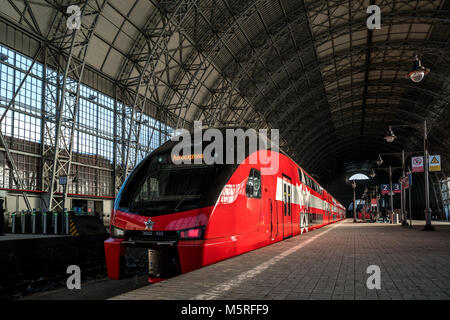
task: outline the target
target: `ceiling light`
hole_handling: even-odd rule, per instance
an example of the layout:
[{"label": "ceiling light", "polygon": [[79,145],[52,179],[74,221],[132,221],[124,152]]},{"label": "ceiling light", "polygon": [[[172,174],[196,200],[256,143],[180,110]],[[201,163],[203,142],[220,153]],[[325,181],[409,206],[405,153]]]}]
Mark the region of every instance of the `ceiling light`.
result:
[{"label": "ceiling light", "polygon": [[411,79],[413,82],[418,83],[422,81],[426,74],[427,75],[430,71],[430,69],[426,68],[421,65],[421,61],[419,60],[417,55],[416,54],[412,69],[407,75],[407,77]]},{"label": "ceiling light", "polygon": [[373,169],[372,169],[370,174],[369,174],[372,179],[376,176],[376,174]]},{"label": "ceiling light", "polygon": [[391,127],[389,127],[389,129],[385,137],[385,140],[390,143],[392,143],[395,139],[396,137],[394,133],[393,132]]},{"label": "ceiling light", "polygon": [[383,160],[383,158],[382,160],[380,153],[379,156],[376,162],[379,167],[384,161]]}]

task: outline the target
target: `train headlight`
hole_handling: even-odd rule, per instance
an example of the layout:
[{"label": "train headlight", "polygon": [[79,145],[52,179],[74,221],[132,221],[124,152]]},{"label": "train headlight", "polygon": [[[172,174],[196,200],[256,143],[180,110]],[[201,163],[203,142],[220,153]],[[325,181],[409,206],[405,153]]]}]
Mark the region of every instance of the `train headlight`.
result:
[{"label": "train headlight", "polygon": [[116,238],[124,238],[126,233],[125,230],[118,228],[112,225],[111,226],[111,237]]},{"label": "train headlight", "polygon": [[198,240],[203,239],[204,230],[204,226],[200,226],[202,227],[199,227],[183,230],[178,231],[180,241],[181,240]]}]

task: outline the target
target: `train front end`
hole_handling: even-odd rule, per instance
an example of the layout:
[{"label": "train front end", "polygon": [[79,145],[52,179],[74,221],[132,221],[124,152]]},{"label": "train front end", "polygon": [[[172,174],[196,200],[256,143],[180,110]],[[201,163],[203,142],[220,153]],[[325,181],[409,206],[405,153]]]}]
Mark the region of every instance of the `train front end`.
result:
[{"label": "train front end", "polygon": [[169,142],[151,154],[136,167],[126,180],[116,199],[111,219],[111,237],[104,242],[107,269],[109,278],[117,279],[137,275],[148,275],[150,282],[155,282],[196,269],[204,265],[203,256],[203,249],[208,228],[208,222],[221,191],[233,170],[229,166],[213,164],[174,164],[171,157],[172,142]]}]

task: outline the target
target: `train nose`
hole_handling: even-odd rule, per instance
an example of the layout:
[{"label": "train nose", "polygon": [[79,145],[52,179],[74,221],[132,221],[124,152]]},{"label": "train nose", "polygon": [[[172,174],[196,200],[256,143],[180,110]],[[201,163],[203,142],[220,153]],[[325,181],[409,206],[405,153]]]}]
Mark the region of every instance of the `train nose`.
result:
[{"label": "train nose", "polygon": [[180,269],[177,251],[169,247],[156,246],[151,248],[130,247],[126,249],[125,258],[125,276],[143,275],[147,275],[151,278],[169,278],[174,276],[180,274]]},{"label": "train nose", "polygon": [[149,230],[152,231],[155,225],[155,224],[154,220],[153,222],[150,216],[144,223],[145,227],[145,230]]},{"label": "train nose", "polygon": [[151,278],[168,278],[180,274],[180,269],[178,253],[176,246],[178,239],[178,235],[176,231],[128,231],[128,240],[123,241],[125,248],[125,276],[136,275],[147,275]]},{"label": "train nose", "polygon": [[163,263],[164,259],[163,254],[160,250],[149,249],[148,252],[148,264],[149,268],[148,273],[149,277],[156,278],[161,278],[161,276],[163,272],[163,267],[164,267]]}]

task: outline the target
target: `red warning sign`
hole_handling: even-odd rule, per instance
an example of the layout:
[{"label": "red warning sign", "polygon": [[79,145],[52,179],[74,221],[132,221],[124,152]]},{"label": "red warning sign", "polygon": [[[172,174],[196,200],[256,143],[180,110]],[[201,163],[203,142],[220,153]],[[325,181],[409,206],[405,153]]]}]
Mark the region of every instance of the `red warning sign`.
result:
[{"label": "red warning sign", "polygon": [[424,168],[423,157],[421,156],[417,157],[412,157],[412,172],[424,172]]}]

